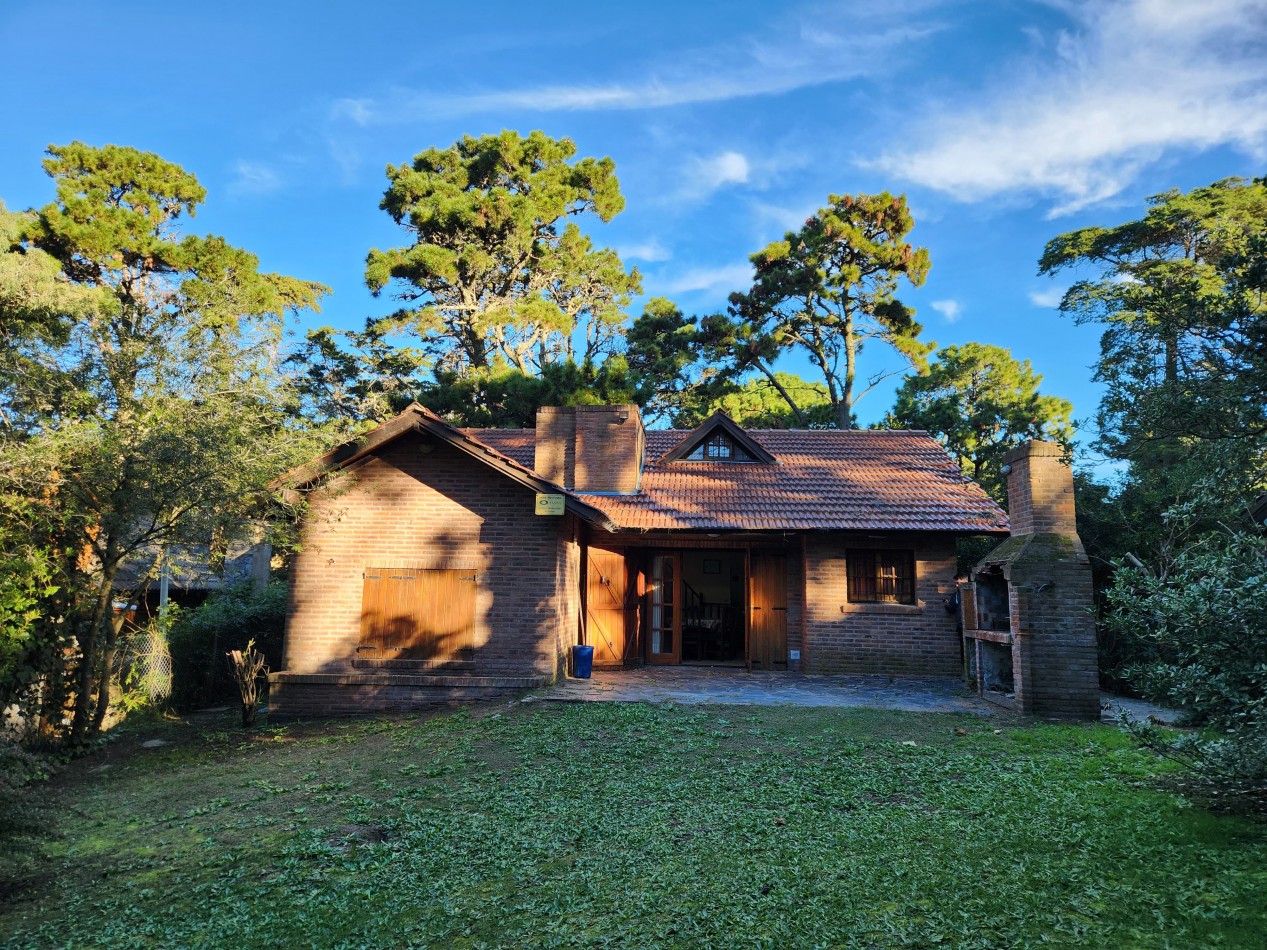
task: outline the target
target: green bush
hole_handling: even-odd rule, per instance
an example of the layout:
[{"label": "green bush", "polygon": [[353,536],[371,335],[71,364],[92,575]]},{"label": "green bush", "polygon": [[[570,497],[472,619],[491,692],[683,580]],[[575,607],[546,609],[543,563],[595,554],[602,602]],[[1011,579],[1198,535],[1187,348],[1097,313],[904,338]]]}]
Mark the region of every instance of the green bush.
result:
[{"label": "green bush", "polygon": [[171,627],[172,687],[171,702],[176,709],[186,711],[238,699],[238,692],[226,655],[230,650],[243,650],[252,639],[267,658],[269,669],[280,669],[288,590],[284,583],[273,583],[259,592],[246,584],[213,593],[202,605],[191,611],[181,613]]},{"label": "green bush", "polygon": [[1127,671],[1145,698],[1182,709],[1199,732],[1176,737],[1144,728],[1138,732],[1149,744],[1173,755],[1216,784],[1240,792],[1267,794],[1267,538],[1253,531],[1225,530],[1208,534],[1176,551],[1155,569],[1119,565],[1113,586],[1106,592],[1109,608],[1105,619],[1111,633],[1139,643],[1137,655],[1150,657]]}]

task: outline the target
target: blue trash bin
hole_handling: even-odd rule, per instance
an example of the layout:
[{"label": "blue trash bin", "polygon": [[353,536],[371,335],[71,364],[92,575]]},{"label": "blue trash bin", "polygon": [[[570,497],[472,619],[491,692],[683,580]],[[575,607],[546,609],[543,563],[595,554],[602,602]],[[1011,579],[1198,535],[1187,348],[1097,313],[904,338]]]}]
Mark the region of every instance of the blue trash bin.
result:
[{"label": "blue trash bin", "polygon": [[572,647],[573,665],[573,676],[577,678],[591,678],[594,650],[593,646],[583,645],[576,645]]}]

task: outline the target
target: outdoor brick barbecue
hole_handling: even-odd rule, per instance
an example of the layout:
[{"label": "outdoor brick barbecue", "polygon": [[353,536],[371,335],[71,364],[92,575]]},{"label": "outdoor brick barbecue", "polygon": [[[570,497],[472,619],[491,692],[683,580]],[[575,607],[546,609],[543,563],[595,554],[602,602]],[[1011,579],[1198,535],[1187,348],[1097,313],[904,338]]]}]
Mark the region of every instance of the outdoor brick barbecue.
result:
[{"label": "outdoor brick barbecue", "polygon": [[1097,656],[1090,563],[1076,530],[1072,471],[1063,459],[1064,449],[1056,443],[1030,442],[1015,449],[1005,457],[1012,534],[977,565],[961,592],[965,648],[969,677],[982,697],[1028,714],[1068,718],[1099,719]]}]

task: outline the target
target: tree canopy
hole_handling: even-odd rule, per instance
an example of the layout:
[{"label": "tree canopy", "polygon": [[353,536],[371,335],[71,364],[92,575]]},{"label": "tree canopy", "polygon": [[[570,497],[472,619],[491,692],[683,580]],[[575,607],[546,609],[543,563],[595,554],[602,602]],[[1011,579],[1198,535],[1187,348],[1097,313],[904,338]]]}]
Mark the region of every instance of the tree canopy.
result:
[{"label": "tree canopy", "polygon": [[576,158],[576,145],[569,139],[553,139],[538,130],[524,137],[509,130],[495,136],[465,137],[451,148],[424,150],[409,164],[387,167],[389,185],[379,206],[412,235],[412,245],[369,252],[365,282],[376,295],[391,287],[404,306],[382,322],[418,337],[424,351],[441,371],[487,370],[499,359],[525,375],[537,375],[545,365],[558,362],[593,363],[614,350],[628,303],[642,288],[637,270],[627,271],[614,250],[595,247],[573,218],[589,214],[606,223],[625,206],[611,159]]},{"label": "tree canopy", "polygon": [[255,256],[215,236],[181,235],[182,218],[193,217],[206,192],[193,175],[153,154],[117,146],[93,147],[77,142],[50,148],[44,167],[56,185],[56,200],[18,222],[7,218],[9,242],[0,258],[4,334],[0,391],[4,409],[0,494],[7,511],[24,517],[6,519],[6,543],[16,549],[53,551],[58,574],[50,580],[65,594],[63,618],[45,615],[47,637],[73,631],[79,649],[74,678],[73,741],[100,727],[109,704],[117,630],[112,607],[121,566],[172,544],[228,537],[244,529],[269,480],[315,448],[311,440],[288,424],[282,412],[286,391],[275,370],[284,313],[314,307],[327,289],[311,282],[260,271]]},{"label": "tree canopy", "polygon": [[923,429],[934,435],[960,464],[962,470],[1002,503],[1006,504],[1005,481],[1000,471],[1005,453],[1026,439],[1038,438],[1070,443],[1072,403],[1037,391],[1042,379],[1027,360],[1017,361],[1006,348],[971,342],[961,346],[951,345],[940,349],[926,376],[907,377],[898,389],[895,405],[882,424],[888,428]]},{"label": "tree canopy", "polygon": [[1267,247],[1267,182],[1232,178],[1186,193],[1172,191],[1151,197],[1144,218],[1111,227],[1089,227],[1059,235],[1048,243],[1038,266],[1042,275],[1073,267],[1091,267],[1098,275],[1076,282],[1065,295],[1060,309],[1080,322],[1098,322],[1105,326],[1095,377],[1107,385],[1098,419],[1103,449],[1120,458],[1174,462],[1186,454],[1183,442],[1260,440],[1267,432],[1267,363],[1262,354],[1267,322],[1263,260]]},{"label": "tree canopy", "polygon": [[[922,285],[929,268],[928,250],[912,246],[906,239],[914,225],[904,197],[883,192],[877,195],[829,196],[828,202],[796,232],[791,232],[750,257],[757,273],[749,292],[732,294],[730,321],[715,321],[714,334],[728,340],[741,370],[757,370],[779,391],[772,361],[784,352],[804,352],[821,375],[839,428],[851,428],[854,404],[891,372],[877,372],[859,379],[858,357],[872,341],[893,348],[916,372],[924,372],[935,344],[918,339],[923,328],[896,295],[900,277],[915,287]],[[791,393],[780,392],[796,417],[803,415]]]}]

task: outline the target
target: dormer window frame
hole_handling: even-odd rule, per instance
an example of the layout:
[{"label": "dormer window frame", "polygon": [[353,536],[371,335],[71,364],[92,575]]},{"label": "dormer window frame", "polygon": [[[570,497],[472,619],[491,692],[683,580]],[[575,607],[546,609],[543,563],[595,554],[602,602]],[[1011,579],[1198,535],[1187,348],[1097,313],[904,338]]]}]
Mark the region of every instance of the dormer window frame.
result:
[{"label": "dormer window frame", "polygon": [[[696,463],[751,464],[778,464],[776,459],[741,428],[722,412],[716,412],[689,433],[673,448],[660,459],[661,464],[680,462]],[[709,455],[708,445],[715,439],[719,440],[717,445],[726,444],[730,449],[729,455]],[[692,457],[702,451],[701,457]]]},{"label": "dormer window frame", "polygon": [[701,462],[720,462],[750,464],[757,461],[740,445],[719,429],[715,429],[702,440],[696,443],[695,447],[683,457],[682,461]]}]

